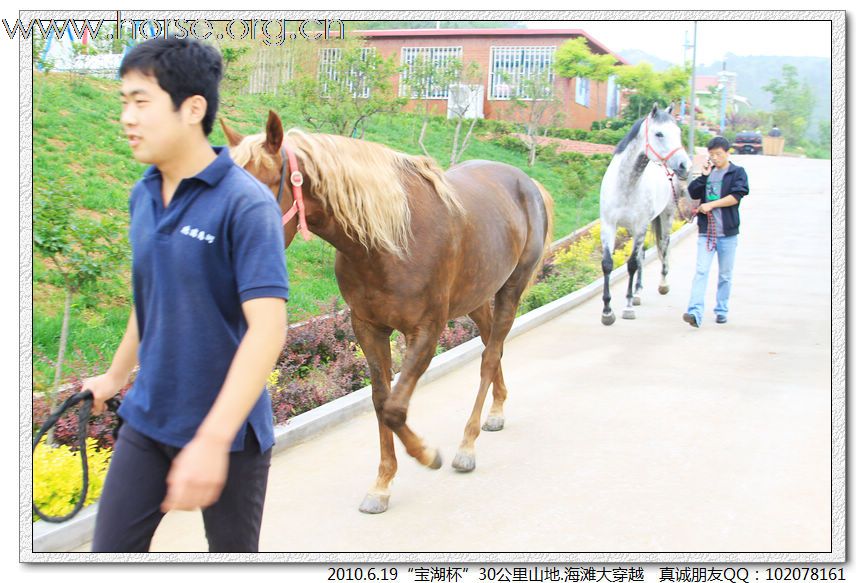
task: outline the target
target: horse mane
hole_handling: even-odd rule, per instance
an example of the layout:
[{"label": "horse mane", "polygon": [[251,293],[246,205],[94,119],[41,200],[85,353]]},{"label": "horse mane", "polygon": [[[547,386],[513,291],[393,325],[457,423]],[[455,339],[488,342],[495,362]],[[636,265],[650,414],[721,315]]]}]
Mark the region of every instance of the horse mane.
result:
[{"label": "horse mane", "polygon": [[[644,121],[648,118],[639,118],[633,125],[630,131],[617,145],[614,151],[614,155],[622,153],[637,136],[643,121]],[[655,114],[654,120],[658,123],[664,123],[671,122],[675,123],[675,118],[666,111],[667,110],[658,109]]]},{"label": "horse mane", "polygon": [[[405,257],[411,234],[410,229],[411,217],[407,180],[413,177],[428,182],[451,213],[463,214],[465,210],[456,197],[440,166],[431,158],[400,153],[379,144],[335,135],[309,133],[295,128],[284,133],[284,142],[304,163],[305,179],[309,180],[311,187],[345,232],[354,238],[368,250],[379,250]],[[246,137],[233,151],[235,162],[242,166],[254,159],[265,139],[264,133]],[[274,158],[258,154],[260,161],[272,169],[275,164]]]}]

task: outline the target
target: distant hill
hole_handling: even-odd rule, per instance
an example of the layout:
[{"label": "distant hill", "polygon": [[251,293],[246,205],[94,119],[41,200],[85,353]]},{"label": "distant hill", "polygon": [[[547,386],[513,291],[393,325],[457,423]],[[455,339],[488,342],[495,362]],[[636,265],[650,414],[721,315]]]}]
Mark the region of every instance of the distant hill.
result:
[{"label": "distant hill", "polygon": [[[814,137],[818,121],[830,119],[831,95],[831,64],[829,58],[811,57],[754,56],[739,56],[728,52],[725,59],[726,69],[737,74],[737,93],[747,98],[754,109],[768,111],[772,109],[771,95],[761,89],[773,78],[780,79],[783,65],[790,64],[797,68],[800,80],[807,82],[816,96],[817,100],[809,134]],[[631,63],[648,62],[658,71],[665,70],[674,64],[637,49],[628,49],[617,53]],[[724,63],[719,61],[708,65],[701,64],[697,65],[697,73],[703,75],[713,75],[722,70]]]},{"label": "distant hill", "polygon": [[[737,73],[737,81],[738,93],[748,98],[755,110],[771,110],[771,95],[761,89],[773,78],[780,79],[783,65],[788,64],[797,67],[799,79],[807,83],[815,94],[817,100],[812,122],[830,118],[831,88],[831,64],[829,58],[811,57],[749,56],[739,56],[730,53],[726,57],[726,69]],[[698,74],[714,74],[722,69],[722,62],[716,62],[707,66],[701,65],[697,67]]]},{"label": "distant hill", "polygon": [[619,51],[617,54],[626,60],[629,64],[634,65],[638,64],[641,62],[648,62],[657,71],[664,71],[670,67],[672,63],[654,56],[640,49],[625,49],[627,50]]}]

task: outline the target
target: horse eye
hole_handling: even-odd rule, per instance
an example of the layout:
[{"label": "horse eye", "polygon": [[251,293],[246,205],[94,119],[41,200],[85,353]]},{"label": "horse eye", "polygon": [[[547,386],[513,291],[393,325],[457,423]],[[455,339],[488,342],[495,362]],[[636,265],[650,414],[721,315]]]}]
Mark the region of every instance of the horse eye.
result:
[{"label": "horse eye", "polygon": [[664,137],[662,132],[658,132],[655,134],[657,138],[662,138]]}]

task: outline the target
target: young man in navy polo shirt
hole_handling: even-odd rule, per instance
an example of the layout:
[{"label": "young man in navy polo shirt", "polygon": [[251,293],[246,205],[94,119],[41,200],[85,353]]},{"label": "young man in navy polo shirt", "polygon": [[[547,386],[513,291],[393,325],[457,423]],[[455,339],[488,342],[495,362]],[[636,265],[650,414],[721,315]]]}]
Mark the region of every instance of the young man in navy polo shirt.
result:
[{"label": "young man in navy polo shirt", "polygon": [[201,509],[211,552],[256,552],[274,435],[271,406],[265,383],[284,342],[288,288],[280,214],[273,193],[232,161],[227,148],[212,148],[208,141],[216,113],[223,60],[216,49],[194,40],[172,38],[147,41],[130,50],[121,64],[122,125],[135,160],[152,165],[132,190],[129,202],[134,304],[125,333],[107,373],[84,381],[84,388],[93,391],[95,415],[104,411],[104,402],[118,392],[140,360],[138,374],[119,411],[123,422],[100,500],[92,549],[96,552],[146,552],[160,520],[167,511]]}]

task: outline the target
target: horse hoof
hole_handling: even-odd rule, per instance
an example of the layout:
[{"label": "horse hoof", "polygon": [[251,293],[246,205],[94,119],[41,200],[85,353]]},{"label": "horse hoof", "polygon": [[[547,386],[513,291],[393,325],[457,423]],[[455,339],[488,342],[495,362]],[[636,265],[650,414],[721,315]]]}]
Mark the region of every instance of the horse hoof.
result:
[{"label": "horse hoof", "polygon": [[669,291],[671,286],[667,285],[662,285],[660,286],[659,286],[658,290],[661,295],[666,295]]},{"label": "horse hoof", "polygon": [[452,463],[452,467],[458,471],[464,473],[474,471],[476,464],[474,456],[458,452],[455,457]]},{"label": "horse hoof", "polygon": [[632,320],[636,319],[636,311],[631,308],[627,308],[625,309],[624,309],[622,314],[622,318],[628,320]]},{"label": "horse hoof", "polygon": [[634,306],[638,306],[641,305],[641,300],[640,296],[636,295],[634,297],[633,295],[632,303]]},{"label": "horse hoof", "polygon": [[436,449],[435,457],[431,463],[427,467],[433,470],[439,470],[442,466],[442,458],[440,452]]},{"label": "horse hoof", "polygon": [[497,417],[490,416],[486,421],[482,427],[482,430],[490,432],[493,432],[502,430],[504,425],[504,418],[496,416]]},{"label": "horse hoof", "polygon": [[359,508],[360,512],[368,514],[379,514],[384,512],[388,509],[389,495],[368,493],[365,497]]},{"label": "horse hoof", "polygon": [[615,322],[616,318],[615,314],[611,312],[608,314],[602,314],[602,322],[605,326],[609,326],[613,324]]}]

